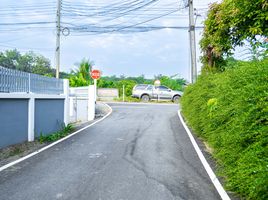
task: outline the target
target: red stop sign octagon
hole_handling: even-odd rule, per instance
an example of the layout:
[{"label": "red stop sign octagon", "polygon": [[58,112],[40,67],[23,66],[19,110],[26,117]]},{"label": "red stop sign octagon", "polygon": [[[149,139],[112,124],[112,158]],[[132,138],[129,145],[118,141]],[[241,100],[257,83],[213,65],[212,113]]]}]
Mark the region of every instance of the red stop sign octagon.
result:
[{"label": "red stop sign octagon", "polygon": [[94,79],[99,79],[101,75],[101,72],[98,70],[92,70],[90,74],[93,80]]}]

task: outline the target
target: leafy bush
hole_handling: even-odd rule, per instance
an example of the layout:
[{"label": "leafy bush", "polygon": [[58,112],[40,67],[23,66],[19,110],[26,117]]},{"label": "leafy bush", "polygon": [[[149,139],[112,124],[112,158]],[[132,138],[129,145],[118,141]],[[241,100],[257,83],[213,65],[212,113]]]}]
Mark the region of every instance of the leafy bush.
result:
[{"label": "leafy bush", "polygon": [[183,85],[184,85],[186,81],[184,79],[176,78],[177,79],[170,77],[166,76],[162,76],[160,79],[161,83],[161,85],[164,85],[174,90],[177,90],[182,91],[183,89]]},{"label": "leafy bush", "polygon": [[214,149],[214,154],[219,166],[219,174],[226,178],[226,187],[238,193],[247,199],[268,199],[268,100],[268,60],[256,62],[239,62],[222,73],[212,73],[202,74],[198,79],[196,83],[187,87],[181,100],[183,114],[196,133],[207,141]]},{"label": "leafy bush", "polygon": [[[126,101],[124,102],[140,102],[140,99],[131,97],[132,96],[126,96],[124,100]],[[116,98],[113,100],[121,102],[123,101],[123,97],[118,97],[120,98]]]},{"label": "leafy bush", "polygon": [[72,124],[68,124],[67,126],[63,125],[62,129],[60,131],[47,135],[43,135],[41,132],[39,139],[39,141],[41,144],[45,142],[52,142],[60,139],[70,134],[70,133],[74,128]]}]

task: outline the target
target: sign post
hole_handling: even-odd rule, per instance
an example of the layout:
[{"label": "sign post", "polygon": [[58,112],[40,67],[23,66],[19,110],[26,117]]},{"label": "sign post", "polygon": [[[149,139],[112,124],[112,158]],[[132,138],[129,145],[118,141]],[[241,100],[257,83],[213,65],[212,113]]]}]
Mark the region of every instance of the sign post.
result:
[{"label": "sign post", "polygon": [[94,79],[94,100],[96,103],[97,97],[97,79]]},{"label": "sign post", "polygon": [[[155,86],[160,86],[161,85],[161,81],[159,80],[155,80],[154,83]],[[159,97],[159,91],[157,97],[157,102],[161,101],[160,100]],[[157,90],[158,90],[158,89],[157,88]]]},{"label": "sign post", "polygon": [[123,102],[125,102],[125,85],[123,85]]},{"label": "sign post", "polygon": [[95,69],[90,72],[91,77],[94,81],[94,99],[96,103],[97,95],[97,81],[100,77],[101,76],[101,72],[98,70]]}]

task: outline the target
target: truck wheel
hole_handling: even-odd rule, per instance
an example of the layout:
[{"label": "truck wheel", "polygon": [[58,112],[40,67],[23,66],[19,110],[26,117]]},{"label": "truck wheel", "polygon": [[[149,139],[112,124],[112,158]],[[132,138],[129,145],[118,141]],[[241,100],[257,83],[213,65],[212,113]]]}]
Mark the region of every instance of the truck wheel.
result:
[{"label": "truck wheel", "polygon": [[142,95],[141,99],[143,103],[144,102],[149,102],[150,99],[148,95]]},{"label": "truck wheel", "polygon": [[180,96],[177,96],[173,97],[173,102],[175,103],[179,103]]}]

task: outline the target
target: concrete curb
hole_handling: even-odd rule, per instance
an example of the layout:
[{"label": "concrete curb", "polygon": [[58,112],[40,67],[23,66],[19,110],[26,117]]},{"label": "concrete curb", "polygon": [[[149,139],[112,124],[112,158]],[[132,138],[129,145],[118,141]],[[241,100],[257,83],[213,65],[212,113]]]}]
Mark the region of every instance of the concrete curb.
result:
[{"label": "concrete curb", "polygon": [[181,114],[180,110],[178,110],[178,115],[180,120],[183,125],[183,126],[187,133],[194,148],[205,169],[210,178],[212,182],[219,194],[222,199],[223,200],[231,200],[227,193],[224,189],[222,185],[221,184],[210,166],[204,156],[202,152],[198,146],[190,130],[183,119],[182,115]]}]

